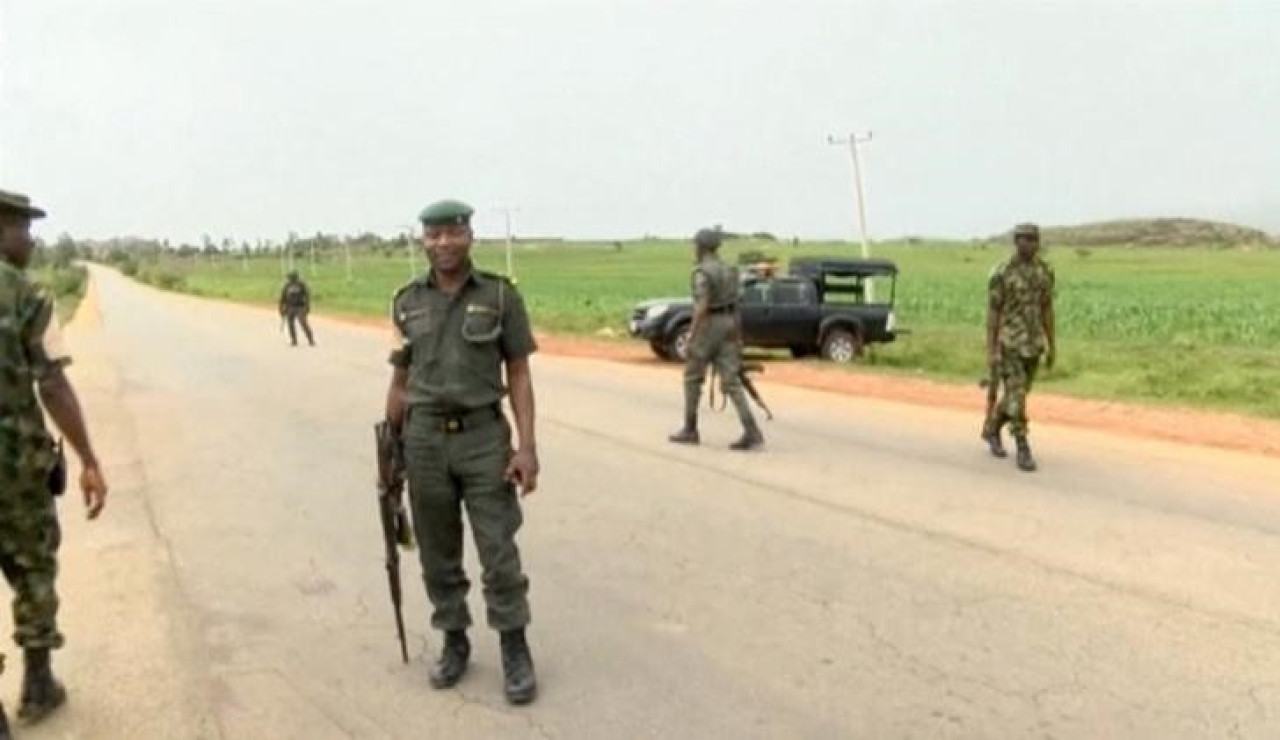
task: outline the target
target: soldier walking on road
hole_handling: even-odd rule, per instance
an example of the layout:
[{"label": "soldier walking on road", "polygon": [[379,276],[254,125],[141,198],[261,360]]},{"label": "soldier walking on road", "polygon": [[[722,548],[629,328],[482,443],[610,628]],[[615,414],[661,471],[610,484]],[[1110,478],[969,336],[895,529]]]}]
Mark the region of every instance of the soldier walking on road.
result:
[{"label": "soldier walking on road", "polygon": [[748,450],[763,446],[763,435],[752,413],[741,381],[742,335],[739,309],[740,287],[736,268],[721,261],[718,255],[721,239],[720,232],[702,228],[694,237],[696,265],[692,273],[692,290],[695,306],[688,341],[687,359],[684,375],[684,426],[668,438],[671,442],[697,445],[700,441],[697,420],[697,412],[708,365],[714,365],[723,385],[723,391],[733,402],[744,431],[740,439],[730,444],[732,450]]},{"label": "soldier walking on road", "polygon": [[[29,280],[25,271],[35,247],[30,232],[32,220],[46,216],[24,196],[0,191],[0,567],[13,592],[14,641],[23,648],[25,668],[18,717],[25,722],[36,722],[65,703],[66,691],[51,671],[50,651],[65,643],[56,623],[59,601],[56,589],[57,555],[61,535],[54,495],[61,493],[65,474],[61,456],[46,428],[41,404],[70,443],[81,462],[80,484],[90,520],[96,518],[104,507],[107,488],[90,442],[76,395],[63,369],[71,361],[63,346],[52,297]],[[9,738],[8,723],[0,706],[0,738]]]},{"label": "soldier walking on road", "polygon": [[988,287],[987,349],[989,367],[994,368],[1005,393],[984,421],[982,437],[996,457],[1006,457],[1000,431],[1007,422],[1017,444],[1017,465],[1021,470],[1032,471],[1037,468],[1027,440],[1028,422],[1025,404],[1043,354],[1047,369],[1052,369],[1056,358],[1056,340],[1054,306],[1055,275],[1050,265],[1039,256],[1040,237],[1038,227],[1032,224],[1020,224],[1014,231],[1016,255],[995,267],[990,276]]},{"label": "soldier walking on road", "polygon": [[[527,496],[535,491],[539,469],[535,438],[534,397],[529,358],[536,349],[524,303],[516,288],[504,277],[475,269],[469,256],[473,240],[470,205],[441,200],[420,213],[430,270],[394,293],[391,309],[395,345],[390,360],[394,370],[387,399],[386,418],[403,440],[413,524],[418,537],[426,591],[434,609],[431,625],[445,633],[443,649],[429,676],[435,688],[453,687],[465,673],[471,650],[466,631],[472,623],[466,600],[470,584],[463,569],[463,506],[466,511],[482,567],[488,626],[499,632],[507,700],[518,705],[534,700],[536,692],[535,670],[524,630],[530,621],[527,580],[514,537],[523,522],[517,487]],[[512,448],[512,429],[502,409],[504,367],[520,445]]]},{"label": "soldier walking on road", "polygon": [[292,347],[297,345],[295,321],[300,324],[310,345],[314,346],[313,334],[308,322],[307,317],[310,310],[310,296],[309,289],[305,282],[301,280],[296,270],[290,270],[282,290],[279,301],[279,313],[288,323],[288,328]]}]

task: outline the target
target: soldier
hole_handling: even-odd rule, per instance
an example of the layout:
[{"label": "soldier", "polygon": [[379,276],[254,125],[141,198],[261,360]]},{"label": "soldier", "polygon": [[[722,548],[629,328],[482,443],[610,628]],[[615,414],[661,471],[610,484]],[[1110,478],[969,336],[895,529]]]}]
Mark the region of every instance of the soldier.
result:
[{"label": "soldier", "polygon": [[[441,654],[428,675],[434,688],[453,687],[465,673],[471,649],[466,631],[472,623],[466,600],[470,584],[463,570],[463,530],[461,507],[465,507],[482,567],[488,626],[499,632],[507,700],[519,705],[533,700],[537,691],[534,667],[524,631],[531,618],[527,595],[529,586],[514,537],[523,522],[517,487],[527,496],[535,491],[539,469],[535,436],[534,398],[529,357],[536,349],[524,303],[516,288],[504,277],[475,269],[469,256],[473,240],[470,205],[448,200],[429,205],[420,213],[430,270],[395,292],[391,307],[395,346],[390,359],[394,369],[387,400],[386,419],[402,435],[414,528],[418,536],[426,591],[434,609],[431,625],[446,634]],[[502,411],[501,400],[509,392],[520,443],[513,451],[511,426]],[[502,384],[504,366],[509,389]]]},{"label": "soldier", "polygon": [[[30,233],[32,221],[47,215],[32,205],[26,196],[0,191],[0,566],[13,591],[14,641],[24,649],[25,669],[18,717],[25,722],[36,722],[63,704],[67,693],[51,671],[50,651],[64,645],[56,620],[59,602],[56,590],[57,552],[61,538],[52,481],[62,473],[58,451],[45,426],[41,403],[81,460],[80,484],[90,520],[96,518],[104,507],[107,488],[89,439],[76,395],[63,369],[71,361],[63,346],[52,297],[29,280],[25,272],[35,246]],[[9,738],[7,722],[0,707],[0,738]]]},{"label": "soldier", "polygon": [[310,308],[310,298],[309,289],[305,282],[301,280],[296,270],[290,270],[280,296],[279,303],[279,311],[281,316],[287,320],[292,347],[297,345],[297,339],[295,327],[295,321],[300,323],[310,345],[314,346],[315,342],[307,318]]},{"label": "soldier", "polygon": [[1054,307],[1055,275],[1050,265],[1039,256],[1039,228],[1033,224],[1020,224],[1014,230],[1016,253],[1014,257],[996,266],[989,279],[988,290],[987,346],[989,367],[994,368],[1005,394],[985,420],[982,435],[992,454],[998,457],[1006,457],[1000,431],[1007,422],[1017,444],[1017,466],[1024,471],[1034,471],[1036,467],[1027,439],[1026,397],[1031,389],[1042,355],[1047,369],[1052,369],[1056,358],[1056,340]]},{"label": "soldier", "polygon": [[723,383],[723,391],[732,400],[744,430],[742,438],[730,444],[732,450],[748,450],[763,446],[764,438],[753,416],[741,382],[741,322],[738,306],[740,287],[736,268],[721,261],[716,253],[721,244],[720,232],[702,228],[694,237],[696,265],[692,273],[692,289],[695,305],[688,341],[687,361],[684,376],[684,426],[668,438],[672,443],[697,444],[701,441],[697,425],[697,410],[708,365],[713,364]]}]

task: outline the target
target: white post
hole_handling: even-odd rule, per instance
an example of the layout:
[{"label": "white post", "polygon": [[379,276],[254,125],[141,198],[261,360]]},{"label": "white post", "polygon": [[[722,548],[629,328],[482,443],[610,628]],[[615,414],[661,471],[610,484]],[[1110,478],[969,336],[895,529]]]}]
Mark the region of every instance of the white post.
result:
[{"label": "white post", "polygon": [[346,265],[346,280],[349,284],[353,280],[351,248],[349,240],[344,240],[345,257]]},{"label": "white post", "polygon": [[[869,131],[862,137],[851,131],[844,140],[828,135],[828,143],[833,144],[847,143],[850,151],[854,172],[855,187],[861,240],[861,252],[864,259],[870,258],[869,243],[866,220],[864,189],[858,144],[871,141],[873,133]],[[866,299],[869,303],[874,301],[874,283],[869,279],[866,283]]]},{"label": "white post", "polygon": [[507,265],[506,270],[508,278],[514,279],[513,271],[512,244],[511,216],[510,209],[504,209],[506,228],[506,261]]}]

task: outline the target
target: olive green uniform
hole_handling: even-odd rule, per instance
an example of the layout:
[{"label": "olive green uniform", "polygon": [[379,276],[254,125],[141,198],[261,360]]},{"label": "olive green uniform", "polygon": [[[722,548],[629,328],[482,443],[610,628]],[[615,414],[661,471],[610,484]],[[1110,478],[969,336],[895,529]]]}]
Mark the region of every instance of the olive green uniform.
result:
[{"label": "olive green uniform", "polygon": [[1003,389],[1003,397],[986,420],[984,432],[989,435],[995,433],[1007,421],[1014,437],[1025,437],[1028,429],[1027,400],[1047,344],[1044,328],[1044,308],[1053,295],[1055,286],[1055,275],[1048,263],[1037,256],[1029,260],[1015,258],[1000,264],[992,271],[988,285],[989,309],[999,312],[1000,321],[996,332],[1002,360],[998,369]]},{"label": "olive green uniform", "polygon": [[297,345],[297,338],[295,324],[300,324],[309,343],[314,345],[314,337],[308,321],[308,316],[310,309],[310,295],[308,286],[302,280],[295,278],[288,279],[282,289],[279,301],[279,309],[281,314],[287,321],[289,334],[292,344]]},{"label": "olive green uniform", "polygon": [[710,309],[699,334],[690,345],[684,375],[685,419],[695,418],[708,366],[714,367],[722,382],[724,391],[733,403],[743,428],[758,429],[741,382],[741,346],[735,334],[738,323],[738,302],[740,298],[740,286],[736,267],[725,264],[712,252],[702,258],[692,272],[692,292],[695,303],[705,299]]},{"label": "olive green uniform", "polygon": [[391,364],[408,370],[403,438],[411,507],[427,592],[434,607],[432,626],[445,631],[464,630],[472,624],[466,600],[470,585],[463,568],[463,506],[466,510],[482,567],[488,625],[499,632],[522,628],[530,621],[527,581],[514,538],[523,521],[515,486],[503,477],[512,452],[512,430],[500,406],[506,392],[502,370],[504,361],[526,357],[537,349],[524,303],[514,286],[503,277],[473,270],[460,291],[452,297],[438,289],[430,272],[397,290],[391,306],[396,342]]},{"label": "olive green uniform", "polygon": [[64,641],[56,623],[59,601],[55,587],[58,565],[56,556],[61,538],[55,503],[47,483],[56,459],[54,444],[45,426],[43,413],[34,388],[49,373],[71,361],[62,345],[52,297],[27,279],[26,274],[0,259],[0,567],[14,592],[13,606],[14,640],[25,649],[60,648]]}]

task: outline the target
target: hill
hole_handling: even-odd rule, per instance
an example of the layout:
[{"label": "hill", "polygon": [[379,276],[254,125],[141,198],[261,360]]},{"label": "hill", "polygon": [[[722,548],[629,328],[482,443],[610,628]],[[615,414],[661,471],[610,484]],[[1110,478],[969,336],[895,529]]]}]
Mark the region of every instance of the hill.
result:
[{"label": "hill", "polygon": [[[1042,242],[1048,246],[1083,247],[1118,246],[1155,247],[1280,248],[1280,241],[1261,230],[1227,223],[1194,219],[1164,218],[1117,220],[1069,226],[1042,226]],[[1012,242],[1012,229],[991,239],[1005,242]]]}]

